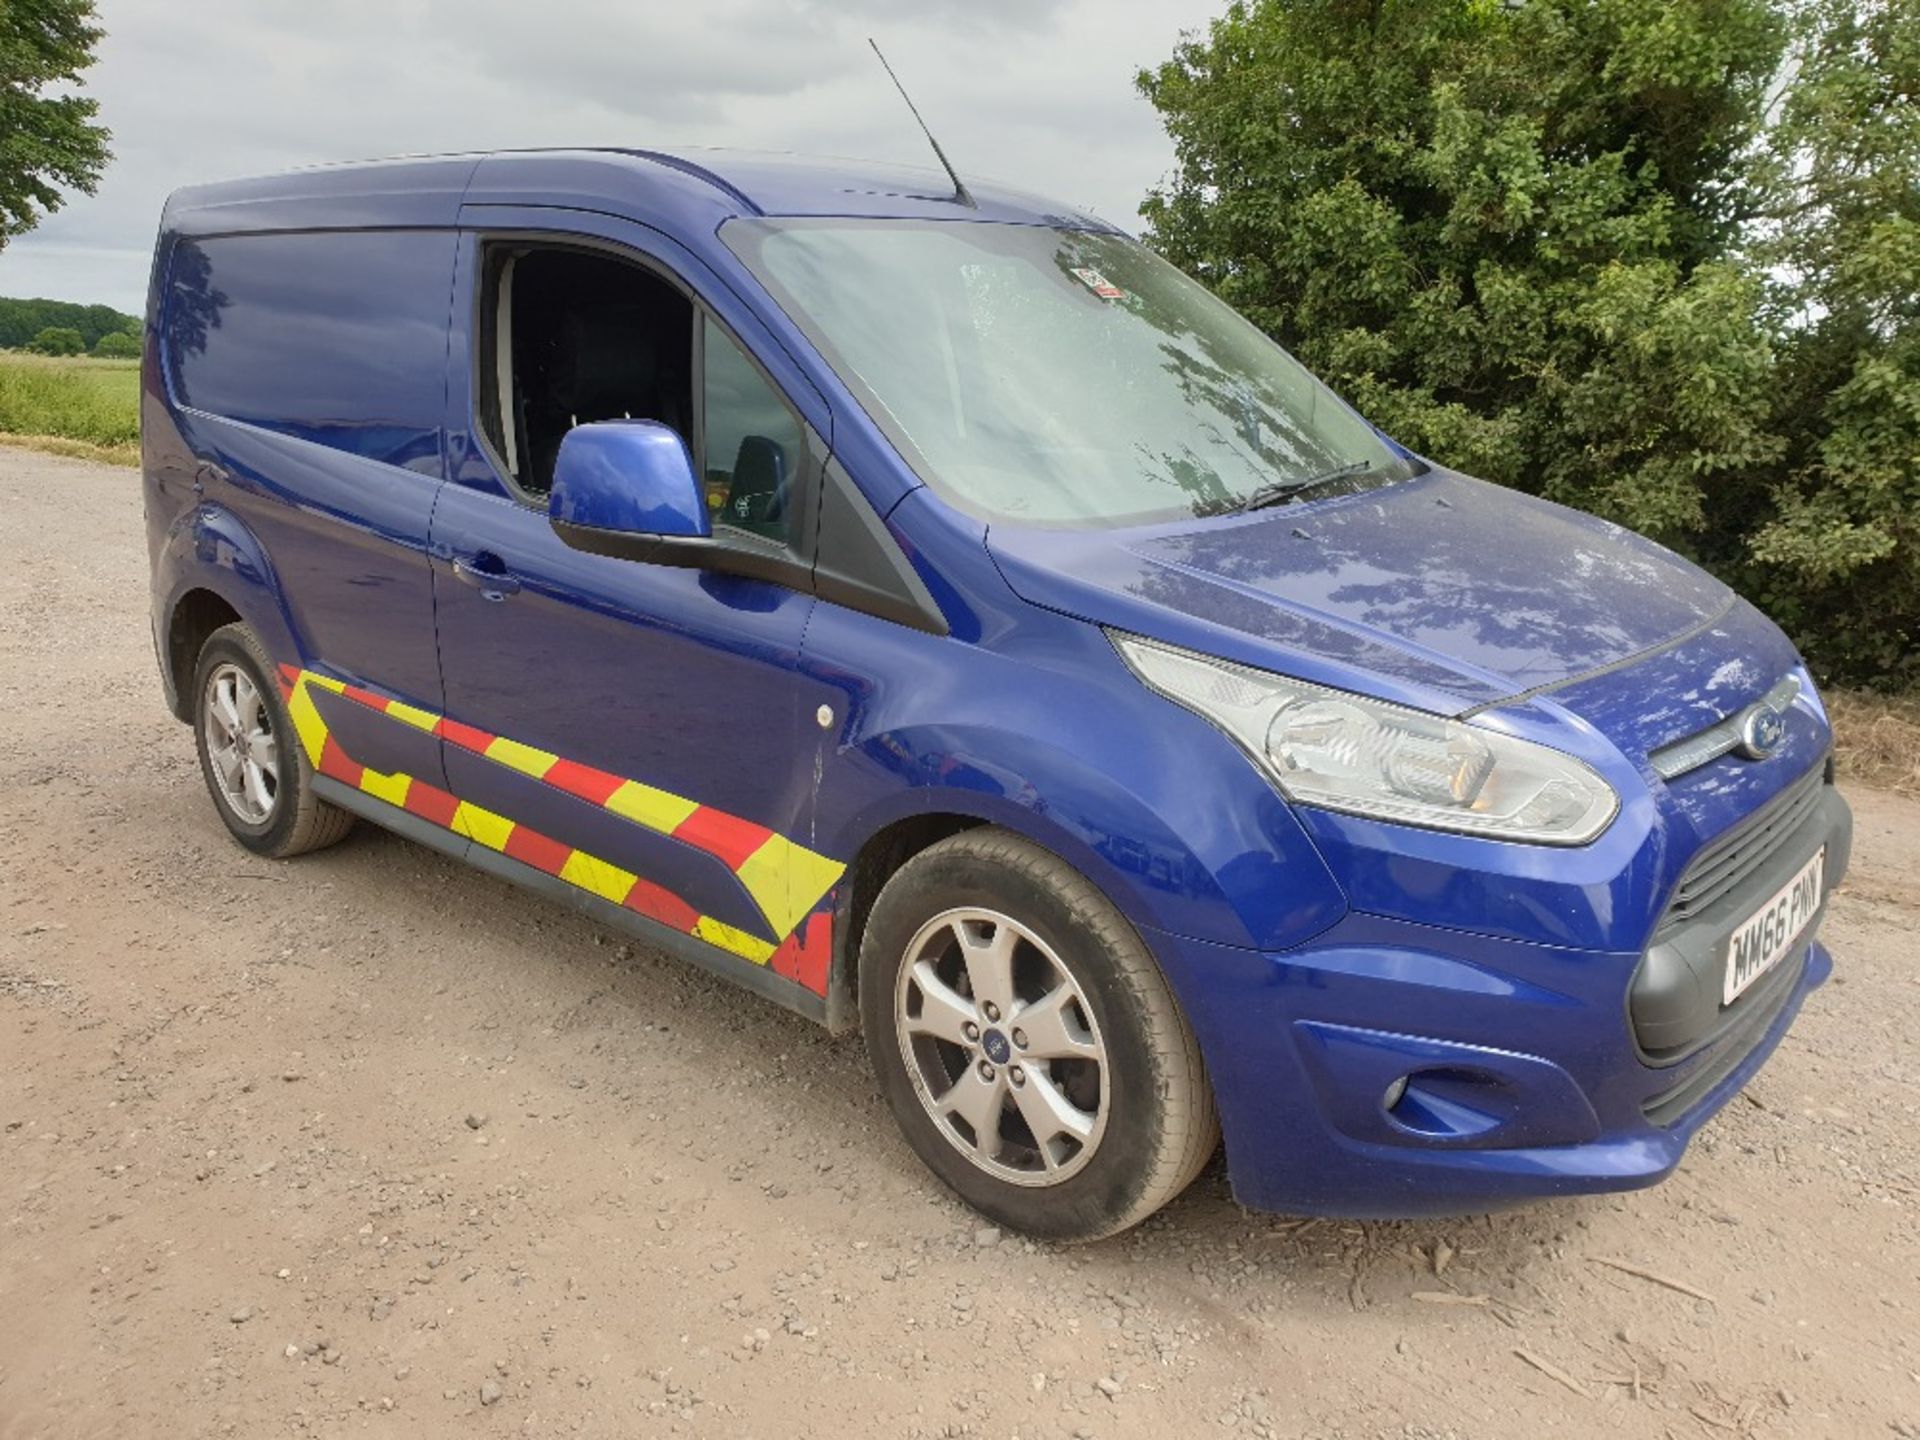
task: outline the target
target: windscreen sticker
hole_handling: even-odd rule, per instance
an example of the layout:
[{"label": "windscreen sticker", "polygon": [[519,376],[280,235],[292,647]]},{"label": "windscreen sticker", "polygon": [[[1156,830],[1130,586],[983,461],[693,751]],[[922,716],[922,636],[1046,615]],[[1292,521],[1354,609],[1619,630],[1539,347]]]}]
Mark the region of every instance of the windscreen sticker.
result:
[{"label": "windscreen sticker", "polygon": [[1125,291],[1110,281],[1098,270],[1088,267],[1074,267],[1071,272],[1096,295],[1104,299],[1112,300],[1125,298]]}]

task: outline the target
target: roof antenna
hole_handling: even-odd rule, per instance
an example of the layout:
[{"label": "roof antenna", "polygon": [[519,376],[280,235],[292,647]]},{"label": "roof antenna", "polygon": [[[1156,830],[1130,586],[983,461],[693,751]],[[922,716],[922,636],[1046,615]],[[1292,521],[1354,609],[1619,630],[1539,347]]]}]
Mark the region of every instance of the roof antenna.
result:
[{"label": "roof antenna", "polygon": [[869,43],[876,56],[902,96],[954,186],[953,202],[977,209],[977,204],[935,138],[875,41],[870,36]]}]

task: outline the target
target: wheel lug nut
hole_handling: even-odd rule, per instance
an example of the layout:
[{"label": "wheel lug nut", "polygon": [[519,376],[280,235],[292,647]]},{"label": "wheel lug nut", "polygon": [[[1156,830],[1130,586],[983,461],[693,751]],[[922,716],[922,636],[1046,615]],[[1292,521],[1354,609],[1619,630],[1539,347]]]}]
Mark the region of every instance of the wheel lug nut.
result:
[{"label": "wheel lug nut", "polygon": [[1011,1037],[1014,1045],[1018,1048],[1023,1049],[1027,1048],[1028,1041],[1025,1032],[1018,1028],[1014,1028]]},{"label": "wheel lug nut", "polygon": [[1010,1068],[1009,1073],[1010,1080],[1016,1086],[1023,1086],[1026,1078],[1022,1067],[1016,1065]]},{"label": "wheel lug nut", "polygon": [[988,1002],[984,1007],[984,1011],[987,1018],[990,1022],[997,1022],[1001,1016],[997,1006],[993,1002]]},{"label": "wheel lug nut", "polygon": [[995,1070],[993,1065],[983,1058],[979,1063],[978,1068],[980,1076],[983,1080],[990,1081],[995,1078]]},{"label": "wheel lug nut", "polygon": [[966,1022],[963,1026],[963,1033],[969,1041],[977,1041],[980,1034],[979,1026],[971,1022]]}]

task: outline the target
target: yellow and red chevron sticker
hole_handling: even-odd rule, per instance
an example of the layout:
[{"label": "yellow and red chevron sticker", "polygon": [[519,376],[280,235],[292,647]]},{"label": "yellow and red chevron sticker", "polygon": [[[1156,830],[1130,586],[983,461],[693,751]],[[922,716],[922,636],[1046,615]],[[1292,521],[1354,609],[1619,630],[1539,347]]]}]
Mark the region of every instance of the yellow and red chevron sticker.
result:
[{"label": "yellow and red chevron sticker", "polygon": [[[583,890],[783,975],[819,995],[826,993],[831,945],[830,893],[846,866],[757,824],[636,781],[597,770],[310,670],[282,665],[282,693],[301,744],[315,771]],[[574,849],[410,775],[381,773],[352,760],[332,735],[309,693],[314,686],[477,754],[722,860],[763,913],[777,944],[702,914],[672,892],[582,850]]]}]

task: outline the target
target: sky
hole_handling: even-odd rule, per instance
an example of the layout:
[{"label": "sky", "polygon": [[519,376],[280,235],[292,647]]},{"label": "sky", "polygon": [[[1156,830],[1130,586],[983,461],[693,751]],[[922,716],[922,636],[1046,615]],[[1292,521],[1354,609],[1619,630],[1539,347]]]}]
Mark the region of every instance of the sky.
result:
[{"label": "sky", "polygon": [[1137,233],[1139,201],[1170,172],[1173,153],[1155,112],[1134,88],[1134,72],[1169,57],[1181,34],[1201,31],[1227,0],[535,0],[98,0],[106,36],[85,82],[113,133],[113,160],[94,197],[81,196],[0,251],[0,295],[106,303],[136,314],[143,308],[148,258],[163,199],[181,185],[369,156],[548,145],[730,146],[936,164],[910,116],[865,43],[876,38],[962,176],[997,179],[1090,210]]}]

